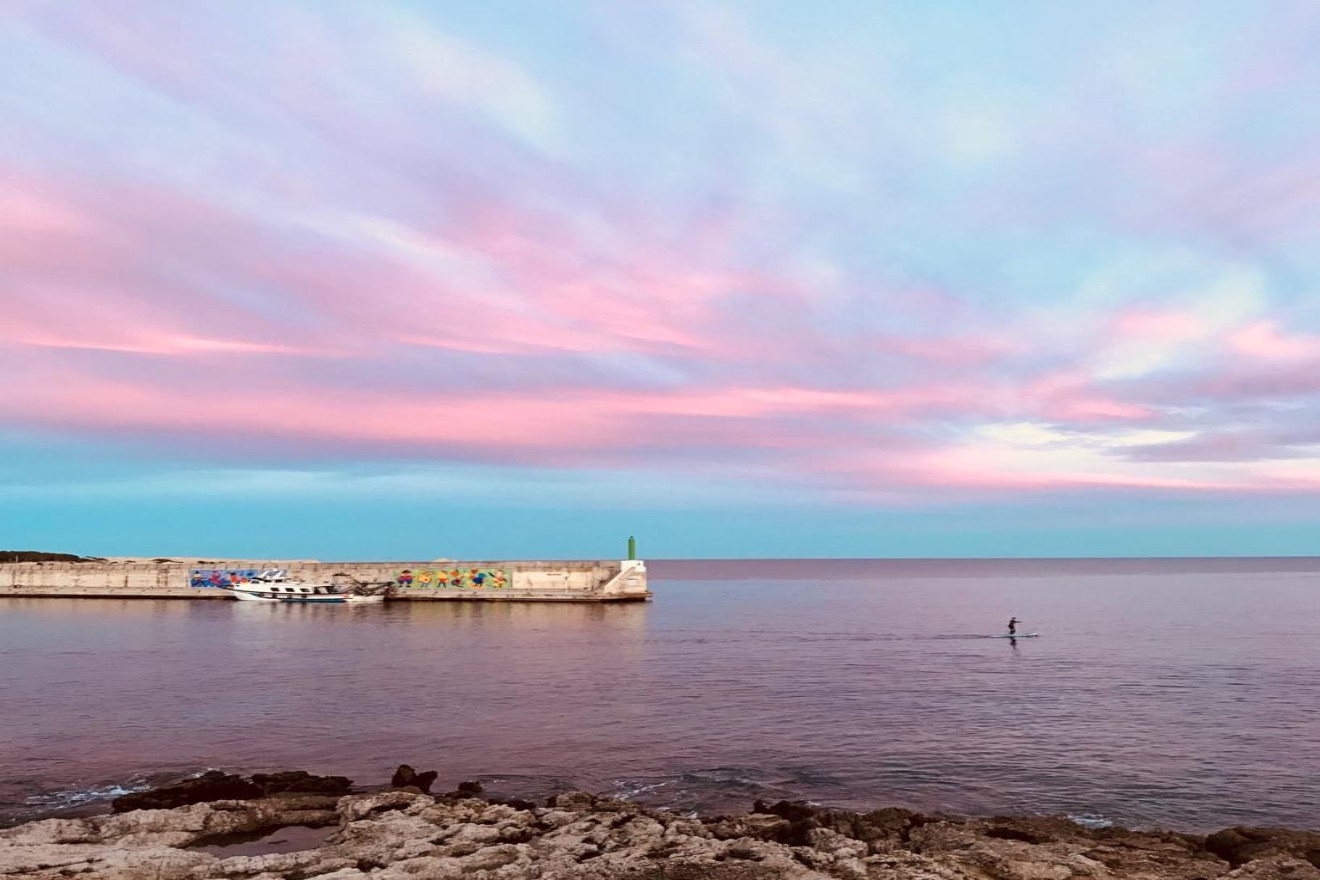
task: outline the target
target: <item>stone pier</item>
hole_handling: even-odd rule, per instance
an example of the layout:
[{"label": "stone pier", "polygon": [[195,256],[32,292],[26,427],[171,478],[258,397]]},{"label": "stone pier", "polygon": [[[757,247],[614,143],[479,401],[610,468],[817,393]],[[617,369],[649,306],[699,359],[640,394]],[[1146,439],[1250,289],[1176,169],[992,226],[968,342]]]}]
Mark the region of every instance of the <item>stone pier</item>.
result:
[{"label": "stone pier", "polygon": [[234,573],[282,569],[291,579],[348,586],[356,584],[390,584],[389,599],[399,601],[524,601],[603,602],[644,601],[651,598],[644,561],[519,561],[333,562],[278,560],[193,559],[183,557],[164,559],[119,559],[73,562],[0,563],[0,597],[232,599],[232,595],[214,586]]}]

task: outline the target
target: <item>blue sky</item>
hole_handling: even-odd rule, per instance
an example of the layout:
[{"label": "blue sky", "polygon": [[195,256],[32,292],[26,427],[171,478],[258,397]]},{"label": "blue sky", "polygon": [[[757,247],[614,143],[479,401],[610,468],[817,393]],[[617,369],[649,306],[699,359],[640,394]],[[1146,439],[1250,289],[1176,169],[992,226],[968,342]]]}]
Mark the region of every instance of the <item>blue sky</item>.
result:
[{"label": "blue sky", "polygon": [[0,544],[105,555],[206,554],[374,558],[611,556],[635,533],[648,556],[990,556],[1311,554],[1320,507],[1319,97],[1320,10],[1310,3],[704,2],[424,3],[17,0],[0,13],[0,112]]}]

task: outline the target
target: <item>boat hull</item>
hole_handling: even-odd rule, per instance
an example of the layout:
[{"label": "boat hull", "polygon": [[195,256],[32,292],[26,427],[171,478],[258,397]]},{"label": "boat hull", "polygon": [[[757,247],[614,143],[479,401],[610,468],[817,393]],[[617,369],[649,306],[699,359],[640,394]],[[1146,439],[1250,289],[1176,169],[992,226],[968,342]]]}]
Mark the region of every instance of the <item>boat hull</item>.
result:
[{"label": "boat hull", "polygon": [[384,601],[384,595],[363,595],[344,593],[305,594],[301,593],[277,593],[257,590],[228,588],[238,601],[272,604],[331,604],[335,605],[354,604],[378,604]]}]

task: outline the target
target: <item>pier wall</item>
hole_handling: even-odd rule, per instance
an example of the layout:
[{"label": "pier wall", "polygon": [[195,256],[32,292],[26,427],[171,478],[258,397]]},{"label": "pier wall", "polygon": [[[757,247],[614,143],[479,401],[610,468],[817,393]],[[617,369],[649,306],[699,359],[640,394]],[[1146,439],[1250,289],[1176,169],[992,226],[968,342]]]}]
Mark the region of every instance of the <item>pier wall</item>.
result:
[{"label": "pier wall", "polygon": [[389,599],[401,601],[565,601],[588,602],[643,601],[650,597],[645,566],[641,560],[611,561],[467,561],[445,560],[425,562],[322,562],[316,561],[171,559],[167,560],[109,560],[105,561],[0,563],[0,596],[114,598],[233,599],[225,590],[191,584],[205,578],[197,573],[209,570],[284,569],[292,579],[349,586],[355,583],[392,584]]}]

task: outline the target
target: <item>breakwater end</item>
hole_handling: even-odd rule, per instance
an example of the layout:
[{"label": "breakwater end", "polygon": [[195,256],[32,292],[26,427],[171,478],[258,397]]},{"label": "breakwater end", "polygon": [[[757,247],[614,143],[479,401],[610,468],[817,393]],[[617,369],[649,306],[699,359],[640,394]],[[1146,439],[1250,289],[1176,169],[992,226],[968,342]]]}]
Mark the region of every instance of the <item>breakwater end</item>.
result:
[{"label": "breakwater end", "polygon": [[637,559],[619,560],[482,561],[452,560],[381,562],[326,562],[304,560],[173,558],[130,558],[10,562],[0,563],[0,597],[195,599],[233,599],[231,594],[218,587],[234,579],[273,569],[283,570],[290,579],[348,587],[367,584],[389,586],[388,599],[396,601],[500,601],[611,602],[645,601],[650,598],[645,562]]},{"label": "breakwater end", "polygon": [[214,880],[467,878],[493,880],[540,877],[562,880],[1065,880],[1070,877],[1103,880],[1317,880],[1320,876],[1320,833],[1280,829],[1232,828],[1208,836],[1086,827],[1058,817],[953,818],[890,807],[863,813],[814,807],[795,802],[757,803],[748,814],[702,817],[683,815],[580,792],[558,794],[543,802],[485,799],[479,785],[467,782],[441,797],[427,793],[434,773],[417,774],[404,765],[389,789],[343,794],[343,777],[315,777],[295,771],[242,778],[218,774],[207,783],[231,796],[171,808],[137,809],[103,816],[40,820],[0,831],[0,876],[55,880],[75,876],[92,880]]}]

